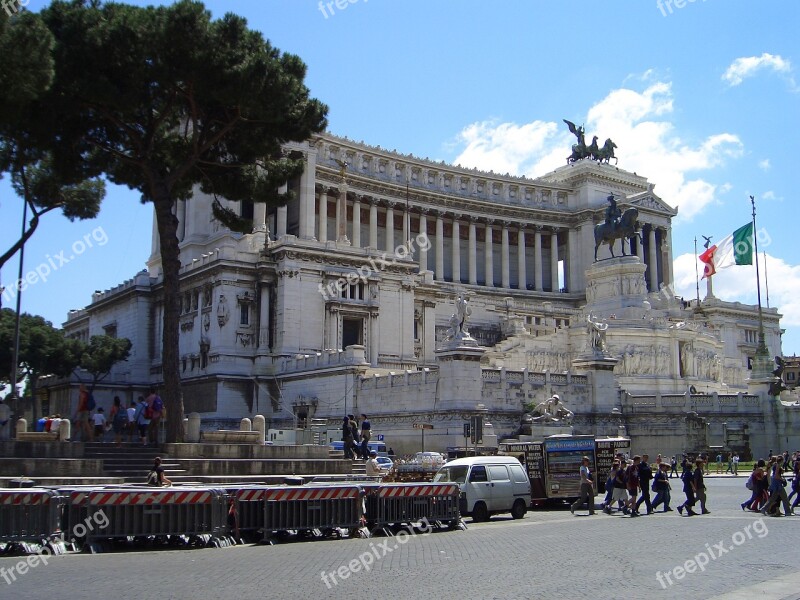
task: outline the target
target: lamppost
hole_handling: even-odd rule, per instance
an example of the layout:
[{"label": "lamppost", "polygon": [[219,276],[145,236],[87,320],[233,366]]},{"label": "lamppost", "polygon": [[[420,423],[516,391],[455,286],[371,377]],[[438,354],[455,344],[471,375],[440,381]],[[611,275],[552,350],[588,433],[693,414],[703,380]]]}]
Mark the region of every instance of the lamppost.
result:
[{"label": "lamppost", "polygon": [[772,375],[771,370],[772,360],[766,346],[763,322],[763,314],[761,301],[757,238],[756,219],[756,211],[755,207],[754,196],[750,196],[752,208],[753,230],[755,261],[757,281],[758,316],[759,320],[758,343],[754,358],[751,379],[769,379]]}]

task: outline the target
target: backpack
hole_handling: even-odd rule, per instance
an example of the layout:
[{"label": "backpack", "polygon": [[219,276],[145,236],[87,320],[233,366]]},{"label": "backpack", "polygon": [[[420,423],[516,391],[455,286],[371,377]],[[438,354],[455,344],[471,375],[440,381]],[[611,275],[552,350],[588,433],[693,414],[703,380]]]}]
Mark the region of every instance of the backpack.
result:
[{"label": "backpack", "polygon": [[89,411],[91,411],[95,410],[96,406],[96,402],[92,393],[90,392],[89,391],[88,398],[87,407]]},{"label": "backpack", "polygon": [[753,476],[751,475],[748,479],[745,484],[747,489],[752,491],[754,489],[754,485]]},{"label": "backpack", "polygon": [[163,409],[163,400],[159,397],[161,396],[156,395],[153,401],[152,406],[152,410],[155,412],[161,412]]},{"label": "backpack", "polygon": [[154,411],[152,406],[150,405],[146,405],[146,403],[143,412],[143,414],[144,418],[149,420],[153,418],[153,415]]},{"label": "backpack", "polygon": [[120,406],[113,419],[113,424],[118,428],[124,428],[128,426],[129,422],[127,410],[125,407]]}]

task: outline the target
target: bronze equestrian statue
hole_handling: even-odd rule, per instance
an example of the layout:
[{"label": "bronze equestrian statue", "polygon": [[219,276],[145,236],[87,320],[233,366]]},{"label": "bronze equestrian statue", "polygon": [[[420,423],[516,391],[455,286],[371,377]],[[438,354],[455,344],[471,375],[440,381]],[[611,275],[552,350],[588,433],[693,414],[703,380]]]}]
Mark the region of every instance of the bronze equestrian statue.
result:
[{"label": "bronze equestrian statue", "polygon": [[606,221],[595,225],[594,230],[595,245],[594,256],[594,260],[597,261],[597,250],[601,243],[608,243],[612,258],[615,256],[613,250],[614,243],[617,239],[621,240],[622,256],[626,256],[624,243],[627,238],[632,253],[630,238],[634,236],[639,236],[638,210],[635,208],[627,208],[618,218],[614,213],[614,209],[618,212],[615,201],[606,211]]}]

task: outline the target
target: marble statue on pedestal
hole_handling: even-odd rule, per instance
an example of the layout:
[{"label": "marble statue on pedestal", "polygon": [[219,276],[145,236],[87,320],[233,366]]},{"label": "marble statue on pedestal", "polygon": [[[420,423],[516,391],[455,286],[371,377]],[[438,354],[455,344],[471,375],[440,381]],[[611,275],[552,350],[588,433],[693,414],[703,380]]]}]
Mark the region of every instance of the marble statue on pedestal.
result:
[{"label": "marble statue on pedestal", "polygon": [[558,395],[554,394],[551,398],[538,404],[529,414],[525,415],[524,420],[529,423],[539,423],[570,424],[575,414],[562,404]]},{"label": "marble statue on pedestal", "polygon": [[468,332],[466,325],[468,318],[472,313],[471,309],[468,305],[467,299],[464,294],[459,294],[455,303],[455,313],[452,314],[449,320],[449,327],[446,334],[445,342],[458,342],[463,340],[472,339]]},{"label": "marble statue on pedestal", "polygon": [[607,351],[606,336],[606,332],[608,328],[608,324],[600,321],[595,321],[590,313],[586,316],[587,328],[587,341],[588,349],[594,353],[598,353],[605,354]]}]

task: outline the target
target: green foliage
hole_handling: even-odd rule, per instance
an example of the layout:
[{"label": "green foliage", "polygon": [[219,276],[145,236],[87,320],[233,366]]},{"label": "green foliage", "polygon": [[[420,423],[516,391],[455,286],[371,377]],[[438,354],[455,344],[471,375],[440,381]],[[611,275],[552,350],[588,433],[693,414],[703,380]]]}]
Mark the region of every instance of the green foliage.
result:
[{"label": "green foliage", "polygon": [[99,381],[107,376],[115,364],[122,361],[126,361],[129,357],[132,344],[128,338],[117,338],[104,335],[100,336],[92,336],[88,345],[83,345],[79,367],[93,376],[92,387]]},{"label": "green foliage", "polygon": [[53,51],[55,47],[55,39],[39,15],[23,10],[10,18],[4,10],[0,10],[0,129],[0,175],[10,173],[14,190],[28,205],[31,218],[25,234],[0,255],[0,267],[17,252],[22,245],[35,231],[43,214],[58,208],[70,220],[96,217],[105,191],[104,183],[98,179],[82,164],[74,163],[67,169],[56,169],[50,150],[52,120],[58,118],[58,106],[48,106],[42,100],[48,96],[55,77]]}]

